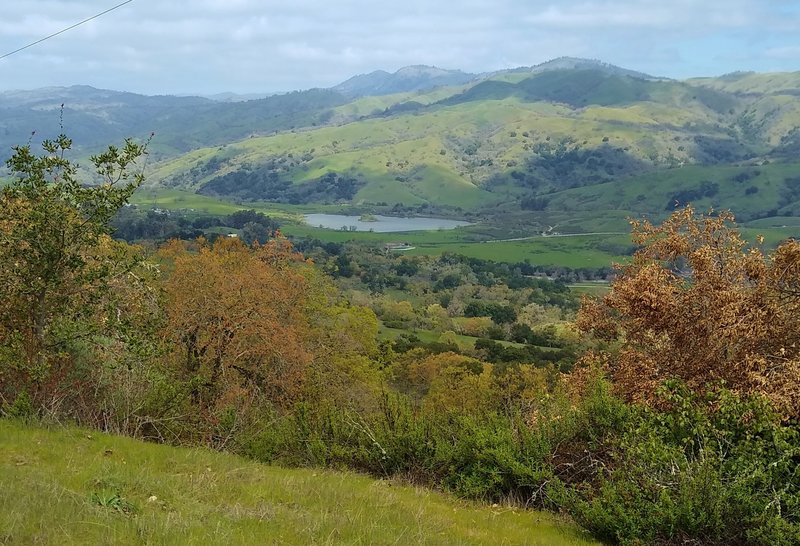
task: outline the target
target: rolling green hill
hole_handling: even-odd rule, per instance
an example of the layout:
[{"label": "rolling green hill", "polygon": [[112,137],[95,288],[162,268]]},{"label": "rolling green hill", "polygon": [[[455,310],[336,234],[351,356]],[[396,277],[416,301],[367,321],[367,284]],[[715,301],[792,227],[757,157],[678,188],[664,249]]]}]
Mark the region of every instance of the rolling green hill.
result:
[{"label": "rolling green hill", "polygon": [[[544,64],[476,76],[426,67],[410,67],[395,74],[379,73],[357,77],[338,86],[354,99],[333,89],[298,92],[251,101],[220,103],[198,98],[146,97],[81,88],[71,90],[65,114],[67,131],[74,122],[90,143],[110,139],[122,131],[134,134],[156,131],[148,177],[151,186],[185,191],[241,204],[267,202],[289,205],[350,205],[391,213],[473,214],[491,223],[522,220],[525,213],[565,214],[579,212],[584,217],[602,211],[660,214],[676,203],[734,209],[745,220],[796,214],[795,180],[800,174],[800,73],[778,74],[740,73],[681,81],[653,77],[595,61],[562,58]],[[27,111],[37,121],[55,115],[58,94],[51,90],[31,97],[3,94],[0,101],[13,114],[0,123],[1,134],[20,132]]]},{"label": "rolling green hill", "polygon": [[[800,115],[800,100],[791,94],[792,75],[756,80],[745,94],[726,77],[682,82],[621,73],[592,64],[566,69],[522,70],[496,74],[465,86],[363,98],[336,108],[336,125],[300,129],[230,143],[222,147],[204,148],[159,164],[150,176],[154,183],[225,199],[287,203],[341,203],[392,208],[430,206],[439,211],[479,211],[490,217],[495,210],[563,211],[575,203],[564,190],[575,191],[585,205],[577,210],[609,205],[623,186],[627,188],[616,209],[637,212],[662,212],[673,196],[677,202],[700,201],[702,205],[737,208],[741,197],[747,197],[743,214],[747,219],[791,213],[791,190],[781,190],[786,180],[800,174],[800,165],[790,160],[800,140],[795,127]],[[697,194],[702,183],[721,184],[725,176],[740,176],[751,182],[740,188],[735,184]],[[751,176],[752,166],[769,162],[781,164],[764,170],[774,175]],[[601,199],[584,196],[612,192]],[[764,91],[775,81],[775,92]]]},{"label": "rolling green hill", "polygon": [[653,217],[662,217],[675,208],[691,203],[702,209],[712,209],[729,208],[735,212],[740,221],[747,222],[761,218],[800,215],[800,163],[789,162],[758,165],[724,166],[687,166],[625,178],[602,184],[554,193],[550,197],[545,210],[552,211],[570,211],[576,213],[604,210],[620,210],[636,215],[644,214]]},{"label": "rolling green hill", "polygon": [[[514,201],[522,197],[572,187],[608,182],[622,176],[651,171],[684,163],[714,161],[715,156],[739,157],[747,153],[716,121],[716,113],[698,103],[686,109],[652,102],[575,109],[565,105],[510,96],[501,99],[463,100],[433,104],[413,113],[373,117],[337,126],[289,132],[235,142],[222,147],[200,149],[155,166],[149,179],[167,187],[190,189],[204,194],[252,200],[281,200],[279,186],[315,184],[330,172],[354,180],[354,190],[318,200],[328,202],[416,205],[426,203],[473,209],[500,201]],[[689,123],[702,123],[706,129],[702,140],[685,128]],[[289,196],[283,202],[309,202]]]}]

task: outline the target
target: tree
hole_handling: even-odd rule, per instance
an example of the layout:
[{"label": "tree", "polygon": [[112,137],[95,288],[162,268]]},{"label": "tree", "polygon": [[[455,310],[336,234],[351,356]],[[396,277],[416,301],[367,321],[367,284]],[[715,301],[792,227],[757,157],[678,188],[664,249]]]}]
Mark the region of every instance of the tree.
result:
[{"label": "tree", "polygon": [[275,232],[262,224],[252,222],[248,222],[242,227],[241,238],[247,245],[252,245],[253,243],[264,244],[272,237],[273,237]]},{"label": "tree", "polygon": [[641,248],[630,263],[621,267],[609,293],[601,300],[585,300],[579,315],[578,325],[609,345],[604,350],[589,356],[586,360],[604,363],[620,391],[633,400],[652,402],[657,388],[667,379],[679,379],[695,392],[704,393],[722,384],[739,394],[765,394],[784,415],[796,417],[800,415],[800,243],[791,239],[783,243],[770,255],[766,255],[757,247],[748,247],[735,227],[733,214],[725,212],[715,215],[699,215],[690,207],[674,212],[660,227],[645,221],[632,221],[633,239]]},{"label": "tree", "polygon": [[347,304],[326,277],[318,272],[281,236],[262,246],[249,247],[237,238],[219,238],[212,244],[200,239],[198,248],[190,250],[185,242],[173,241],[160,252],[171,271],[164,281],[166,322],[162,334],[173,348],[172,361],[192,387],[192,404],[212,423],[213,417],[234,407],[239,418],[248,418],[237,406],[245,403],[257,407],[287,408],[309,396],[317,404],[324,398],[355,399],[358,393],[377,385],[377,368],[369,358],[376,354],[378,323],[372,310]]},{"label": "tree", "polygon": [[15,384],[20,390],[32,390],[34,395],[51,375],[54,363],[68,363],[71,344],[78,338],[87,338],[109,324],[89,323],[113,282],[134,269],[139,262],[137,253],[131,253],[126,245],[112,241],[109,236],[109,220],[143,181],[143,173],[135,167],[146,152],[146,147],[127,139],[121,149],[111,145],[105,152],[91,158],[95,171],[95,184],[81,182],[77,165],[65,157],[73,142],[61,134],[57,139],[43,141],[44,155],[34,155],[29,145],[15,147],[13,155],[6,163],[14,179],[0,194],[0,374],[3,385]]},{"label": "tree", "polygon": [[193,401],[202,407],[212,407],[228,393],[246,391],[252,395],[260,393],[277,404],[288,403],[296,399],[302,388],[310,358],[306,345],[310,325],[304,311],[308,283],[298,266],[304,261],[285,239],[274,240],[263,246],[248,247],[236,238],[219,238],[212,244],[202,241],[197,253],[189,252],[184,243],[173,241],[162,253],[174,259],[174,269],[164,283],[167,319],[163,336],[174,345],[174,356],[194,386]]}]

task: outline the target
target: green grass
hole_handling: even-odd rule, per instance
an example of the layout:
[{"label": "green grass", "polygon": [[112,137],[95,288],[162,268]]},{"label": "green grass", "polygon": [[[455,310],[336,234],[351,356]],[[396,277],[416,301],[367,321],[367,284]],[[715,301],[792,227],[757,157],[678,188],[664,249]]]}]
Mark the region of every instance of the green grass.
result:
[{"label": "green grass", "polygon": [[704,86],[736,93],[777,93],[781,91],[791,91],[800,89],[800,72],[771,73],[741,72],[714,78],[694,78],[686,81],[691,85]]},{"label": "green grass", "polygon": [[243,209],[253,209],[283,220],[297,223],[302,222],[302,215],[307,213],[320,212],[327,212],[334,213],[341,212],[341,207],[334,205],[300,205],[280,204],[265,202],[248,202],[236,203],[217,198],[197,194],[190,191],[175,189],[165,189],[158,187],[148,186],[140,188],[130,199],[131,203],[142,207],[186,211],[197,214],[224,215]]},{"label": "green grass", "polygon": [[535,237],[520,241],[504,241],[472,242],[468,241],[470,230],[461,228],[452,230],[396,233],[345,232],[305,226],[288,225],[282,230],[289,235],[311,237],[330,242],[367,242],[371,243],[406,242],[413,246],[411,250],[403,251],[403,255],[440,255],[446,252],[455,253],[471,257],[509,263],[528,261],[534,265],[548,266],[552,265],[573,268],[594,268],[609,267],[612,263],[625,261],[627,257],[613,250],[631,245],[629,234],[593,235],[578,235],[566,237]]},{"label": "green grass", "polygon": [[766,218],[745,222],[744,227],[756,229],[789,228],[787,227],[800,227],[800,217],[784,216],[778,216],[774,217]]},{"label": "green grass", "polygon": [[572,237],[538,237],[522,241],[465,243],[466,242],[422,243],[407,254],[426,255],[430,254],[437,255],[443,252],[451,252],[471,257],[502,262],[512,262],[528,261],[533,265],[548,266],[552,265],[573,268],[598,268],[611,266],[612,263],[627,260],[625,256],[602,250],[599,245],[606,243],[623,246],[631,243],[628,235],[579,235]]},{"label": "green grass", "polygon": [[0,543],[71,545],[102,544],[126,545],[291,544],[387,544],[594,545],[579,529],[550,515],[500,506],[486,506],[463,502],[438,493],[352,474],[319,470],[291,470],[267,466],[229,455],[198,449],[174,448],[73,428],[46,429],[0,419]]},{"label": "green grass", "polygon": [[[417,336],[421,342],[426,343],[438,342],[442,334],[441,332],[417,329],[405,330],[407,329],[390,328],[381,324],[379,328],[379,335],[380,339],[391,340],[397,339],[401,335],[408,334]],[[476,341],[483,338],[459,334],[455,334],[455,340],[461,350],[469,350],[474,349]],[[502,345],[521,348],[527,346],[524,344],[501,340],[496,341]],[[545,350],[557,350],[550,347],[545,347],[537,346],[537,348]]]},{"label": "green grass", "polygon": [[[772,209],[780,209],[783,203],[784,179],[800,176],[800,163],[774,163],[760,166],[702,166],[690,165],[617,180],[601,184],[562,191],[553,195],[548,206],[548,211],[567,211],[577,216],[593,215],[597,211],[620,210],[634,216],[645,214],[665,217],[673,207],[676,193],[686,190],[695,190],[704,182],[716,183],[718,190],[715,195],[691,199],[698,210],[726,208],[733,211],[742,219]],[[735,181],[734,177],[749,174],[753,178],[740,182]],[[748,188],[758,188],[754,193],[747,194]]]},{"label": "green grass", "polygon": [[[331,171],[358,177],[366,183],[353,199],[353,203],[368,202],[449,204],[467,209],[479,208],[500,197],[485,192],[481,186],[494,176],[507,170],[511,161],[519,167],[530,158],[534,144],[569,137],[586,149],[607,145],[628,150],[629,154],[647,162],[654,151],[663,156],[669,151],[680,159],[688,159],[688,152],[678,151],[676,141],[686,138],[681,128],[687,122],[702,125],[711,136],[722,136],[714,114],[691,101],[677,100],[672,89],[657,101],[604,106],[590,105],[582,110],[545,102],[531,102],[515,97],[436,106],[417,114],[362,119],[338,125],[294,130],[197,150],[156,164],[148,175],[153,182],[171,181],[184,189],[196,189],[215,177],[246,166],[256,166],[274,158],[283,158],[283,175],[295,182],[311,181]],[[347,120],[404,98],[365,98],[338,108],[337,119]],[[217,162],[214,168],[205,168],[213,158]],[[613,95],[618,91],[609,89],[605,91]]]},{"label": "green grass", "polygon": [[583,295],[584,294],[599,297],[604,295],[610,291],[610,283],[603,281],[599,282],[582,282],[570,284],[568,286],[572,292]]}]

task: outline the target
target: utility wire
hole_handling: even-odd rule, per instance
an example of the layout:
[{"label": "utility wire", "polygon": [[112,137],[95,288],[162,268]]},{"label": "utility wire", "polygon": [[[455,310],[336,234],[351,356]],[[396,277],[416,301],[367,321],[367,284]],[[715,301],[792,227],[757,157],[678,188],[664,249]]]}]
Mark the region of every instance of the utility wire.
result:
[{"label": "utility wire", "polygon": [[24,46],[8,53],[0,55],[0,60],[38,44],[61,34],[102,16],[133,1],[134,0],[127,0],[106,10],[81,21],[61,30]]}]

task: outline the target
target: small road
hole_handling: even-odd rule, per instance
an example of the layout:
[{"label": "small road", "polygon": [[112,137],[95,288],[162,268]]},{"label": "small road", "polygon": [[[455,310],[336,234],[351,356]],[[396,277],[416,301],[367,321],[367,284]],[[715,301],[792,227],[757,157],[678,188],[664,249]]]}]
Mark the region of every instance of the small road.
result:
[{"label": "small road", "polygon": [[626,232],[588,232],[584,233],[561,234],[543,235],[537,235],[524,237],[504,239],[499,239],[484,241],[481,242],[485,243],[508,242],[522,241],[536,239],[542,239],[562,237],[577,237],[584,236],[607,235],[626,235]]}]

